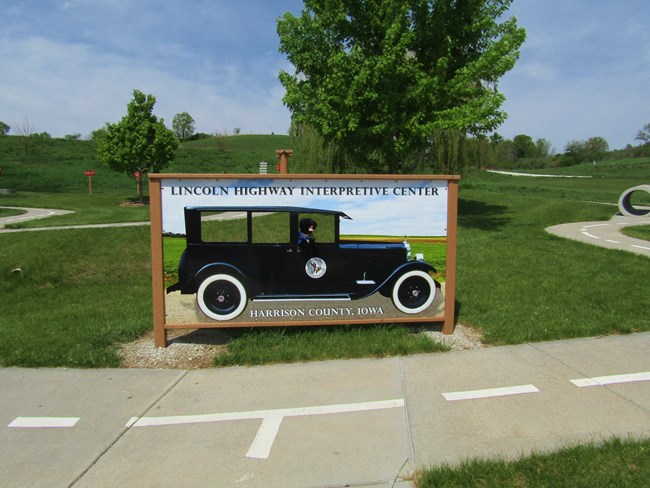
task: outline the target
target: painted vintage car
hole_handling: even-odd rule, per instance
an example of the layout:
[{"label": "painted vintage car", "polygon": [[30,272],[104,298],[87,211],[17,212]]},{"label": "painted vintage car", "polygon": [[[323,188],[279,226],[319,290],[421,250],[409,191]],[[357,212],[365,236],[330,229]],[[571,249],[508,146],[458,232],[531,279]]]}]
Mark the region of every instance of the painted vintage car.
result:
[{"label": "painted vintage car", "polygon": [[[167,293],[179,291],[183,294],[196,294],[198,306],[206,316],[219,321],[231,320],[241,314],[250,300],[356,300],[378,293],[391,298],[396,308],[404,314],[417,314],[427,309],[433,302],[439,284],[430,276],[436,270],[420,256],[412,258],[408,242],[383,242],[340,239],[340,219],[351,219],[345,212],[297,207],[185,207],[186,247],[180,258],[178,270],[179,281],[167,289]],[[305,239],[300,225],[313,222],[315,239]]]}]

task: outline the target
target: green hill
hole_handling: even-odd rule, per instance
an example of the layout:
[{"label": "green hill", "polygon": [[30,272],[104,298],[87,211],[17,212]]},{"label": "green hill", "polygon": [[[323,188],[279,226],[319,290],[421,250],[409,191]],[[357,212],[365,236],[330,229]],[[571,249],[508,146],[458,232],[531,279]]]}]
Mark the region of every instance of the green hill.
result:
[{"label": "green hill", "polygon": [[[93,192],[131,191],[134,181],[105,167],[98,161],[95,142],[46,138],[39,136],[32,137],[27,148],[21,136],[0,136],[0,167],[2,171],[0,187],[18,191],[41,192],[88,192],[88,182],[84,170],[94,169],[96,174],[93,178]],[[239,135],[215,137],[181,143],[174,161],[165,171],[169,173],[258,173],[259,161],[268,161],[269,172],[275,172],[276,160],[275,149],[289,149],[290,138],[286,135]]]}]

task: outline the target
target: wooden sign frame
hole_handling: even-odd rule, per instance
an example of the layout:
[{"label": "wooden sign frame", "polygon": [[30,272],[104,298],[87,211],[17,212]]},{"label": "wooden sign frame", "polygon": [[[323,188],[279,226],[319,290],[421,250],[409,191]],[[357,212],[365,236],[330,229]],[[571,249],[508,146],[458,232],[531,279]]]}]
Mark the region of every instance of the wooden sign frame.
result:
[{"label": "wooden sign frame", "polygon": [[[458,182],[461,176],[451,175],[351,175],[283,174],[264,175],[220,174],[149,174],[150,201],[153,313],[154,339],[156,347],[167,347],[167,330],[174,329],[222,328],[261,326],[313,326],[351,324],[411,322],[443,322],[442,333],[452,334],[454,330],[455,316],[456,260],[458,201]],[[444,307],[443,314],[431,317],[377,318],[360,318],[323,320],[246,322],[168,322],[166,316],[166,295],[164,277],[163,232],[163,189],[166,184],[185,182],[189,185],[200,180],[209,180],[229,182],[243,180],[262,185],[275,181],[285,185],[306,180],[324,181],[344,185],[351,180],[371,181],[387,185],[395,184],[402,185],[415,184],[419,181],[428,182],[444,182],[447,192],[446,211],[446,261]]]}]

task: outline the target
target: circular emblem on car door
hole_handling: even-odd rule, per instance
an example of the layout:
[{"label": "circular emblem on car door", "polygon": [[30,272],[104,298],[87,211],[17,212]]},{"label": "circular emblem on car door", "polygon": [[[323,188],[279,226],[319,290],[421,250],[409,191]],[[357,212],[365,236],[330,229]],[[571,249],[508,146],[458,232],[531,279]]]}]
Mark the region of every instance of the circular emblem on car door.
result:
[{"label": "circular emblem on car door", "polygon": [[327,266],[324,260],[318,257],[313,257],[307,261],[305,268],[307,275],[313,278],[319,278],[323,276],[326,272]]}]

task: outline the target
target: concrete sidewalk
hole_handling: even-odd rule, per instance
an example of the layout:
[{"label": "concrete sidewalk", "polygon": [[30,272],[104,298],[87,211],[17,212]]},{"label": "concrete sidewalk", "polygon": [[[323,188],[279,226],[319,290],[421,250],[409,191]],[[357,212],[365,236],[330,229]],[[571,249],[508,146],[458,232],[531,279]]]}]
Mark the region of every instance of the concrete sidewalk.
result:
[{"label": "concrete sidewalk", "polygon": [[180,487],[185,486],[246,487],[367,487],[412,486],[407,477],[420,467],[476,457],[515,456],[533,450],[553,450],[571,443],[628,435],[650,436],[650,332],[632,335],[572,340],[403,357],[186,371],[166,370],[88,370],[7,368],[0,370],[0,486],[5,487]]}]

